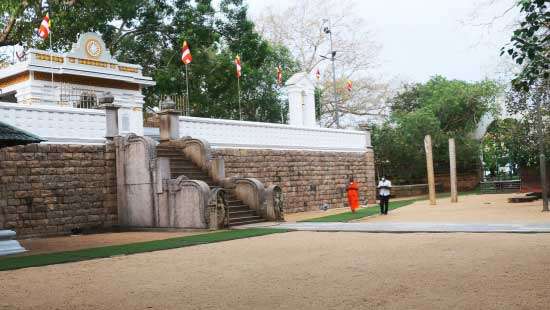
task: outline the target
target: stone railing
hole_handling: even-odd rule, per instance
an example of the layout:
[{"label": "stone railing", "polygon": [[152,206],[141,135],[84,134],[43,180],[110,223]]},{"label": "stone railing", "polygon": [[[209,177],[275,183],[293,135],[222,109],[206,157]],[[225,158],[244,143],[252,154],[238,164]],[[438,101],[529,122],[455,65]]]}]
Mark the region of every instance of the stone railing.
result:
[{"label": "stone railing", "polygon": [[106,124],[106,115],[104,110],[98,110],[51,106],[32,106],[13,103],[0,102],[0,121],[27,131],[47,140],[48,143],[96,144],[105,142]]},{"label": "stone railing", "polygon": [[179,120],[179,136],[184,137],[190,137],[203,139],[209,142],[213,148],[251,148],[274,149],[309,150],[343,151],[362,152],[371,146],[370,133],[365,131],[359,131],[323,128],[311,128],[292,126],[280,124],[201,118],[181,116]]}]

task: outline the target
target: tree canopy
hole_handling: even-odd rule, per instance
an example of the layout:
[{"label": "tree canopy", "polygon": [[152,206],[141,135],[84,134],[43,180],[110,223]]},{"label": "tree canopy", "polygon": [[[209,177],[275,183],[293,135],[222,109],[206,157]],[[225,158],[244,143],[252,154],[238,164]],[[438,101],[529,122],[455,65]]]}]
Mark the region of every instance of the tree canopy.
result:
[{"label": "tree canopy", "polygon": [[415,182],[425,178],[425,155],[423,142],[424,135],[432,135],[434,157],[436,168],[448,169],[448,138],[455,138],[457,146],[457,160],[459,169],[475,167],[479,160],[479,142],[473,139],[472,134],[478,123],[484,114],[494,112],[496,98],[501,88],[494,82],[489,80],[473,83],[456,80],[449,80],[440,76],[436,76],[427,82],[407,85],[396,95],[391,99],[392,109],[389,121],[373,128],[372,137],[377,166],[382,172],[409,182]]},{"label": "tree canopy", "polygon": [[512,85],[516,90],[528,92],[537,81],[547,81],[550,77],[550,14],[547,0],[520,0],[518,5],[522,14],[522,20],[514,31],[512,36],[510,45],[503,47],[501,51],[501,55],[506,53],[512,57],[517,64],[521,66],[521,70],[512,81]]}]

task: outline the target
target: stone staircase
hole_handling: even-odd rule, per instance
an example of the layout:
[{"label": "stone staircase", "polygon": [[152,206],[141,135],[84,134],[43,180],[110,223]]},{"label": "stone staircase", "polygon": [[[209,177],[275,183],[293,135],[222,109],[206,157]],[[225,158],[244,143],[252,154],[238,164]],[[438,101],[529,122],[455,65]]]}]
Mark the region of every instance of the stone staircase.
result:
[{"label": "stone staircase", "polygon": [[[214,181],[207,173],[198,167],[179,150],[175,147],[174,147],[161,144],[157,146],[157,157],[166,157],[170,159],[170,166],[171,178],[174,179],[182,175],[183,175],[192,180],[198,180],[203,181],[212,189],[221,186]],[[264,222],[266,221],[241,200],[237,197],[234,188],[223,188],[226,193],[225,198],[228,214],[229,226],[233,226]]]}]

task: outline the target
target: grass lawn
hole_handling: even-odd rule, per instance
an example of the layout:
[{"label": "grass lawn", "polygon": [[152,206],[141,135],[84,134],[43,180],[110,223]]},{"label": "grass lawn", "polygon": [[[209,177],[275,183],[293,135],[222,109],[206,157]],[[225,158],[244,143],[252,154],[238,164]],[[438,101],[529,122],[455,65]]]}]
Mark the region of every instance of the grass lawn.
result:
[{"label": "grass lawn", "polygon": [[[380,210],[377,204],[376,206],[365,208],[360,208],[356,213],[348,212],[326,216],[310,219],[299,221],[300,222],[346,222],[374,215],[379,214]],[[389,210],[392,210],[409,205],[417,201],[426,200],[429,198],[425,197],[417,198],[406,200],[394,201],[393,203],[390,199]],[[459,193],[459,195],[467,195],[478,194],[480,193],[478,189],[472,191],[464,192]],[[437,199],[445,198],[450,197],[450,193],[437,193]]]},{"label": "grass lawn", "polygon": [[[300,221],[301,222],[346,222],[377,214],[379,214],[380,210],[378,206],[372,206],[374,207],[362,208],[358,209],[355,213],[348,212],[326,216]],[[413,199],[409,200],[404,200],[392,202],[390,201],[388,209],[391,210],[395,209],[411,204],[416,201],[421,199]]]},{"label": "grass lawn", "polygon": [[185,247],[194,245],[211,243],[266,235],[276,233],[288,232],[282,229],[256,228],[251,229],[233,230],[224,231],[160,240],[128,244],[85,249],[80,250],[54,253],[23,256],[16,256],[0,258],[0,271],[31,267],[80,261],[121,255],[125,255],[169,249]]}]

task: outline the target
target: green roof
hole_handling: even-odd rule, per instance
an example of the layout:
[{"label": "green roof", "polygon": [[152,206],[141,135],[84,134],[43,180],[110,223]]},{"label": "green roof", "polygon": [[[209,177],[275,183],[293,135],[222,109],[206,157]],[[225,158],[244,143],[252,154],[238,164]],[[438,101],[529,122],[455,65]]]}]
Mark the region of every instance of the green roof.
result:
[{"label": "green roof", "polygon": [[33,143],[38,143],[42,141],[46,141],[46,140],[26,131],[7,124],[0,121],[0,146],[6,146],[26,144]]}]

